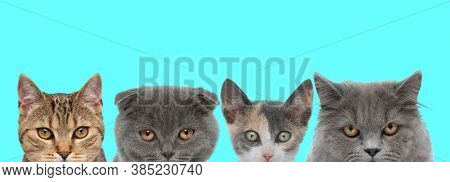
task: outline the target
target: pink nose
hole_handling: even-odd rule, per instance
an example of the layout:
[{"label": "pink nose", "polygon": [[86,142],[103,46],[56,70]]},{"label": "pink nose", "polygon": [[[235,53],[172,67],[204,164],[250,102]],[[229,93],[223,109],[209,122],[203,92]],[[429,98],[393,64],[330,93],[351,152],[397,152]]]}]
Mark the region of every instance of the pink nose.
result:
[{"label": "pink nose", "polygon": [[270,160],[273,156],[274,155],[267,154],[263,154],[263,158],[267,161],[265,162],[269,162]]}]

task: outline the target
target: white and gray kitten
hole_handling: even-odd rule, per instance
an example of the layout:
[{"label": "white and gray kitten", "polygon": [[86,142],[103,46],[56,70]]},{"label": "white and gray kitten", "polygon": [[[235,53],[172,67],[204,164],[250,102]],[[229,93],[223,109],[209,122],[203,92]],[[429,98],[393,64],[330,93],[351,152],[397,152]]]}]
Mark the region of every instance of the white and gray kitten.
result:
[{"label": "white and gray kitten", "polygon": [[409,162],[416,162],[433,161],[432,148],[428,133],[421,118],[418,108],[418,96],[422,80],[422,72],[416,72],[415,74],[403,81],[399,82],[359,83],[352,82],[334,83],[319,75],[315,75],[315,85],[320,98],[321,106],[319,121],[313,141],[313,145],[307,161],[320,162],[392,162],[396,161]]},{"label": "white and gray kitten", "polygon": [[226,80],[223,85],[221,95],[223,113],[226,119],[234,149],[238,156],[240,161],[245,162],[293,162],[299,149],[299,145],[303,139],[311,113],[311,109],[313,96],[312,83],[310,80],[305,81],[302,85],[298,87],[285,103],[272,101],[267,101],[251,102],[240,88],[232,80]]}]

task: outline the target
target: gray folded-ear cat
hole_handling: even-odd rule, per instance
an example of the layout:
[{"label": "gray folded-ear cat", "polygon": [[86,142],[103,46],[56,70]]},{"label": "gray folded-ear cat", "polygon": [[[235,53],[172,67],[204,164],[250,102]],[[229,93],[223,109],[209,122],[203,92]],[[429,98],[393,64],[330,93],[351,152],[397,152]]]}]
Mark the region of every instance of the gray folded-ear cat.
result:
[{"label": "gray folded-ear cat", "polygon": [[141,87],[141,88],[129,90],[119,93],[116,97],[115,102],[119,110],[119,114],[116,120],[115,131],[116,141],[118,149],[118,153],[114,160],[120,162],[200,162],[207,161],[213,152],[218,139],[218,125],[213,113],[214,108],[218,105],[218,100],[216,95],[203,89],[172,87]]},{"label": "gray folded-ear cat", "polygon": [[420,162],[433,161],[432,148],[430,138],[419,113],[418,106],[418,96],[422,80],[422,72],[417,72],[403,81],[399,82],[357,83],[353,82],[333,83],[317,73],[314,76],[316,88],[320,99],[321,107],[318,124],[316,128],[312,147],[307,161],[320,162]]}]

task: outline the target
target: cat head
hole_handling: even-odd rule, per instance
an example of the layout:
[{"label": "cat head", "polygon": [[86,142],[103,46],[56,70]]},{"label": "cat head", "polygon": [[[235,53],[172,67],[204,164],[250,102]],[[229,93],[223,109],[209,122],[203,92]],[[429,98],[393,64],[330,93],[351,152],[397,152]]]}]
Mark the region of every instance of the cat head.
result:
[{"label": "cat head", "polygon": [[424,131],[418,109],[418,96],[421,85],[422,77],[421,72],[417,72],[403,81],[399,82],[358,83],[352,82],[335,83],[318,74],[314,76],[316,88],[321,101],[321,109],[319,117],[319,122],[316,132],[316,143],[320,146],[317,151],[328,152],[326,154],[339,161],[403,161],[413,152],[410,150],[421,150],[413,146],[415,137]]},{"label": "cat head", "polygon": [[238,156],[240,161],[257,162],[270,162],[293,161],[298,151],[299,145],[301,143],[307,128],[308,122],[311,114],[313,93],[311,80],[307,80],[298,87],[288,99],[285,103],[279,102],[269,101],[251,102],[243,91],[231,80],[226,80],[223,85],[221,95],[223,113],[226,119],[232,140],[234,149]]},{"label": "cat head", "polygon": [[21,144],[25,153],[24,160],[35,162],[91,161],[95,160],[102,151],[101,146],[103,138],[104,128],[102,120],[101,79],[98,74],[94,75],[79,91],[69,94],[48,94],[40,91],[34,82],[29,78],[22,74],[19,79],[18,87],[19,109],[20,114],[19,119],[19,135]]},{"label": "cat head", "polygon": [[115,129],[116,137],[119,153],[118,155],[119,161],[160,162],[168,161],[172,162],[207,161],[214,150],[218,137],[218,129],[217,122],[212,112],[218,103],[217,96],[210,92],[200,89],[172,87],[141,87],[141,88],[125,91],[116,95],[116,103],[120,112],[117,118]]}]

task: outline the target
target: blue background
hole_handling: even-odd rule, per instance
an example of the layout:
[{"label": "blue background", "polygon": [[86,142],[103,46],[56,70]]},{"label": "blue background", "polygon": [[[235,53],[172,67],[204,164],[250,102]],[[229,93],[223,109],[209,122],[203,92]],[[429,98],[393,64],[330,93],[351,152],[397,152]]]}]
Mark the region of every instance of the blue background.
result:
[{"label": "blue background", "polygon": [[[217,57],[259,57],[263,63],[265,58],[273,56],[286,57],[298,56],[299,60],[307,57],[311,59],[303,79],[312,78],[313,72],[318,72],[337,82],[346,80],[363,81],[402,80],[417,70],[422,70],[424,75],[423,85],[420,95],[420,102],[429,107],[420,109],[432,138],[436,161],[450,161],[450,114],[449,80],[450,56],[450,2],[441,0],[380,0],[374,1],[348,0],[334,1],[330,0],[298,1],[244,1],[240,0],[212,1],[207,0],[179,1],[168,0],[155,2],[145,1],[50,1],[0,0],[0,39],[1,109],[2,123],[0,161],[20,161],[23,153],[18,141],[17,130],[17,81],[20,73],[25,73],[34,80],[41,90],[48,92],[72,92],[79,89],[92,74],[99,72],[103,79],[104,120],[106,127],[106,137],[103,145],[108,159],[112,159],[116,152],[113,130],[117,110],[113,102],[115,94],[123,90],[139,86],[139,58],[146,56],[171,57],[189,56],[196,60],[204,56]],[[231,78],[241,85],[245,85],[245,90],[250,98],[277,99],[286,99],[291,92],[289,88],[297,86],[300,82],[294,83],[288,79],[289,75],[277,75],[277,65],[263,70],[256,68],[241,73],[241,64],[234,64]],[[218,106],[215,113],[220,125],[220,140],[210,161],[236,161],[225,123]],[[182,78],[195,81],[187,85],[213,90],[217,95],[221,84],[227,76],[222,64],[218,72],[206,74],[218,84],[214,87],[199,78],[199,69],[197,64],[194,70],[181,69]],[[308,130],[296,161],[305,161],[312,139],[317,119],[319,102],[316,96],[314,103],[314,109]],[[261,95],[254,88],[255,75],[272,72],[271,78],[263,78],[264,86],[276,84],[268,93]],[[173,80],[164,81],[165,77],[170,77],[176,65],[170,64],[168,68],[161,67],[158,79],[160,83],[174,85]],[[279,93],[279,85],[285,85],[284,93]],[[243,84],[243,78],[249,78]],[[185,85],[182,79],[179,85]]]}]

